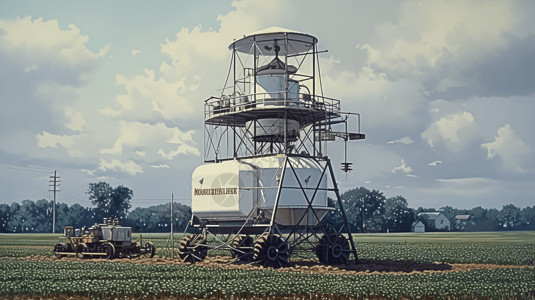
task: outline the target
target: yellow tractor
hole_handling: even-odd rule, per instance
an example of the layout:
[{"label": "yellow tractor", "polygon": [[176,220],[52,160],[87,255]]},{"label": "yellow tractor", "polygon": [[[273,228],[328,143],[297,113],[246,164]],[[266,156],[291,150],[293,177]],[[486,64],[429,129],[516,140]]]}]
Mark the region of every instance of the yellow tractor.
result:
[{"label": "yellow tractor", "polygon": [[132,231],[131,227],[126,227],[120,226],[118,218],[105,218],[102,224],[95,224],[88,228],[85,225],[83,228],[74,230],[73,226],[64,226],[64,235],[59,243],[54,246],[54,253],[57,258],[61,258],[65,256],[72,256],[76,255],[79,259],[86,258],[102,258],[111,259],[115,258],[136,257],[142,255],[151,258],[155,255],[155,246],[150,242],[143,244],[141,235],[132,243],[131,236]]}]

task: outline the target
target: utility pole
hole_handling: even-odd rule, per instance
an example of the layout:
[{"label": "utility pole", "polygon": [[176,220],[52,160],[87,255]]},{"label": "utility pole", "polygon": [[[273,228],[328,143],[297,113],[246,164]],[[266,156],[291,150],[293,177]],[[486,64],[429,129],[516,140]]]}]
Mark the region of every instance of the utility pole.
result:
[{"label": "utility pole", "polygon": [[172,193],[170,208],[171,208],[171,228],[171,257],[174,261],[174,241],[173,220],[173,207],[174,197],[174,193]]},{"label": "utility pole", "polygon": [[53,216],[52,233],[55,233],[55,229],[56,211],[56,193],[60,191],[58,189],[60,181],[58,176],[57,175],[57,171],[55,170],[53,175],[50,176],[49,183],[49,192],[53,190]]}]

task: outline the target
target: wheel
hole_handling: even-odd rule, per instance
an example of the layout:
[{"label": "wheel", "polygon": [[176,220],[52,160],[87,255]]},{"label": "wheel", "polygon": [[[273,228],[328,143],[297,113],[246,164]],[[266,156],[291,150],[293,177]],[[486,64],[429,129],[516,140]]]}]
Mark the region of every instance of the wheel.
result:
[{"label": "wheel", "polygon": [[289,253],[288,244],[279,237],[281,236],[274,234],[266,234],[258,238],[254,245],[253,256],[253,260],[265,267],[279,268],[285,266],[288,262],[289,257]]},{"label": "wheel", "polygon": [[105,254],[106,252],[106,256],[104,256],[104,258],[110,260],[114,258],[115,256],[115,248],[113,244],[109,243],[104,243],[102,246],[102,250]]},{"label": "wheel", "polygon": [[155,253],[155,247],[153,243],[151,242],[146,242],[145,247],[145,252],[144,256],[150,258],[154,257]]},{"label": "wheel", "polygon": [[348,262],[349,258],[351,252],[348,240],[341,234],[335,233],[331,233],[325,235],[320,239],[316,248],[316,254],[320,262],[326,264],[335,265],[344,264]]},{"label": "wheel", "polygon": [[55,255],[58,259],[63,257],[66,255],[58,254],[58,252],[66,252],[67,250],[67,245],[63,243],[59,243],[54,246],[54,253]]},{"label": "wheel", "polygon": [[245,262],[252,261],[253,257],[253,253],[252,248],[254,242],[253,238],[247,235],[237,235],[232,241],[230,245],[233,249],[231,251],[232,258],[236,259],[238,261],[243,261]]},{"label": "wheel", "polygon": [[181,259],[185,262],[190,262],[194,263],[198,261],[202,261],[206,257],[208,249],[204,245],[206,242],[205,238],[199,234],[198,235],[192,234],[194,235],[189,235],[181,239],[178,246],[178,254]]},{"label": "wheel", "polygon": [[90,255],[85,255],[81,253],[83,252],[89,252],[89,249],[85,246],[81,244],[79,244],[76,249],[76,254],[79,259],[88,258],[89,256]]}]

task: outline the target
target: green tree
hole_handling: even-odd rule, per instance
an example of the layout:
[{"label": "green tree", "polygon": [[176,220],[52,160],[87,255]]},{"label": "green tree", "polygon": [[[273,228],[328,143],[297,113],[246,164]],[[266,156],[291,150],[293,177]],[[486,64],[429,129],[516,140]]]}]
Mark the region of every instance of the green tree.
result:
[{"label": "green tree", "polygon": [[36,226],[37,225],[36,218],[36,206],[34,202],[30,200],[22,200],[21,204],[13,203],[10,208],[12,213],[11,223],[8,227],[9,232],[35,232]]},{"label": "green tree", "polygon": [[[346,232],[347,230],[346,228],[342,228],[344,227],[343,218],[340,212],[340,208],[337,201],[328,197],[328,206],[334,208],[334,210],[329,211],[324,217],[321,222],[322,222],[324,226],[330,227],[338,232]],[[350,228],[353,232],[354,228],[355,227],[350,225]]]},{"label": "green tree", "polygon": [[3,233],[9,232],[8,230],[8,226],[11,221],[11,210],[9,205],[5,204],[0,204],[0,232]]},{"label": "green tree", "polygon": [[[33,217],[35,222],[33,232],[52,232],[53,205],[53,201],[50,201],[42,199],[35,202],[34,207],[34,212]],[[58,219],[58,215],[56,215],[56,219]]]},{"label": "green tree", "polygon": [[512,204],[507,204],[509,205],[504,205],[502,209],[499,213],[498,216],[498,220],[500,223],[501,227],[506,228],[504,229],[510,230],[515,229],[520,223],[520,209],[514,205]]},{"label": "green tree", "polygon": [[90,183],[87,193],[93,205],[96,205],[93,216],[95,222],[101,221],[102,218],[107,217],[112,217],[122,219],[126,218],[128,211],[131,207],[130,201],[133,196],[133,191],[127,187],[121,186],[114,188],[105,182],[101,182],[97,183]]},{"label": "green tree", "polygon": [[472,209],[472,215],[474,216],[474,220],[475,224],[472,226],[467,226],[466,230],[471,231],[492,231],[498,229],[498,223],[497,216],[498,212],[495,208],[491,210],[483,208],[479,206]]},{"label": "green tree", "polygon": [[520,213],[520,218],[522,225],[525,229],[535,229],[535,206],[531,207],[527,207],[523,208]]},{"label": "green tree", "polygon": [[410,208],[409,210],[407,200],[401,196],[397,196],[386,199],[385,205],[384,222],[384,227],[390,231],[395,232],[407,232],[411,230],[411,226],[414,219],[414,214]]},{"label": "green tree", "polygon": [[383,215],[385,211],[385,203],[386,199],[383,193],[376,190],[370,191],[363,187],[362,187],[345,192],[341,197],[346,210],[346,214],[349,224],[356,228],[359,232],[382,230]]}]

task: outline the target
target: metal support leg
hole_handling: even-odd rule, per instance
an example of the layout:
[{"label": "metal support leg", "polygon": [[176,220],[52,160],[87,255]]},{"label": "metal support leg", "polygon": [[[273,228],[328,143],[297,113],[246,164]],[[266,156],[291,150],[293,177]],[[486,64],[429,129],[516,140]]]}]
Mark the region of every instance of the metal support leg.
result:
[{"label": "metal support leg", "polygon": [[339,190],[335,179],[332,167],[330,160],[326,160],[330,171],[335,193],[338,201],[346,229],[348,233],[349,240],[353,251],[352,250],[355,259],[355,263],[359,262],[358,256],[351,232],[350,229],[345,212],[345,211],[342,200],[340,196]]}]

